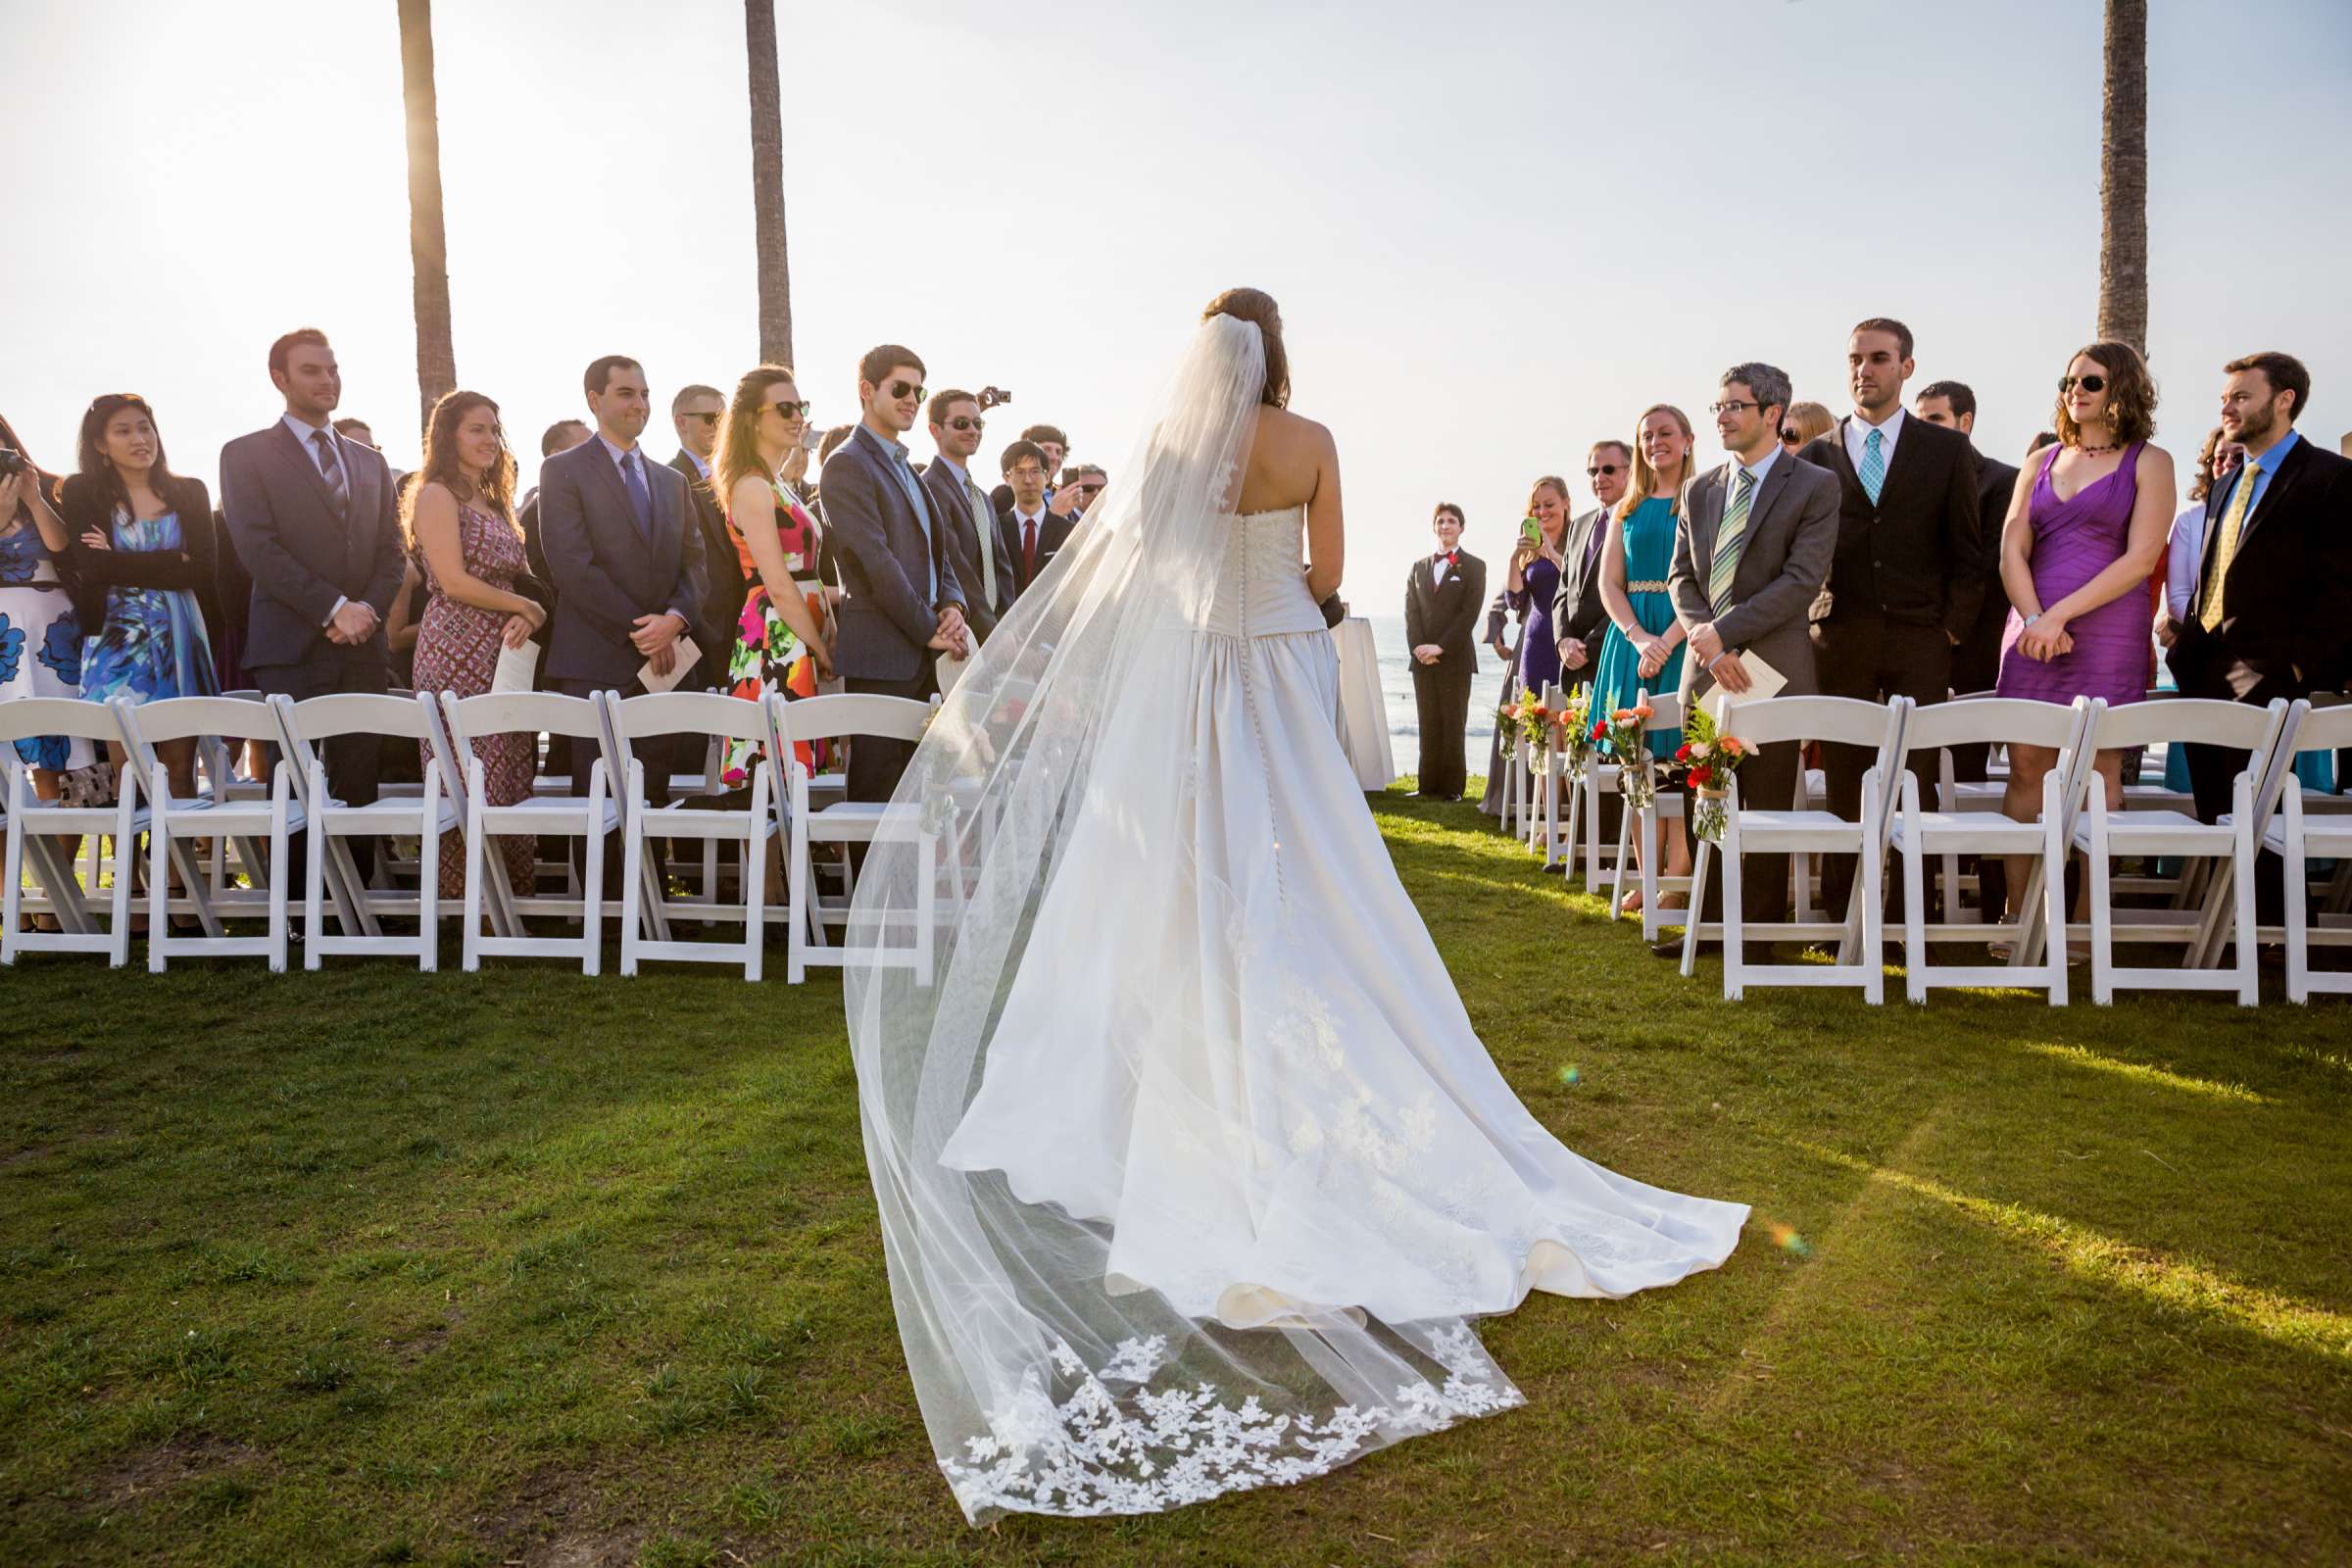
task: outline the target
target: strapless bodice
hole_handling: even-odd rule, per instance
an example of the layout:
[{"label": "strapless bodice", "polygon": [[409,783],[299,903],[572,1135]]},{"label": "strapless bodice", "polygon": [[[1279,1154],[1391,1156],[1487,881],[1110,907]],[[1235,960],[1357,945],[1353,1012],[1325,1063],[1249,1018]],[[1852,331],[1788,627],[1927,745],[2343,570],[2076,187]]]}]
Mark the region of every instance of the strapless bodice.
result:
[{"label": "strapless bodice", "polygon": [[1303,505],[1278,511],[1224,516],[1220,520],[1227,530],[1226,548],[1221,552],[1217,576],[1201,625],[1203,630],[1224,635],[1258,637],[1325,630],[1322,614],[1307,591],[1303,570]]}]

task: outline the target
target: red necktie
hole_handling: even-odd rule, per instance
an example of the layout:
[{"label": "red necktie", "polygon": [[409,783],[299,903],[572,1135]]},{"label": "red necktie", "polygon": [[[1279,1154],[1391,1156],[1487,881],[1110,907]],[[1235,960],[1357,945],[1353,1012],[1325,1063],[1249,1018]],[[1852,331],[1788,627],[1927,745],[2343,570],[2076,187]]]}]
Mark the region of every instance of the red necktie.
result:
[{"label": "red necktie", "polygon": [[1037,523],[1035,518],[1024,518],[1023,526],[1024,580],[1034,580],[1037,568],[1036,553],[1037,537]]}]

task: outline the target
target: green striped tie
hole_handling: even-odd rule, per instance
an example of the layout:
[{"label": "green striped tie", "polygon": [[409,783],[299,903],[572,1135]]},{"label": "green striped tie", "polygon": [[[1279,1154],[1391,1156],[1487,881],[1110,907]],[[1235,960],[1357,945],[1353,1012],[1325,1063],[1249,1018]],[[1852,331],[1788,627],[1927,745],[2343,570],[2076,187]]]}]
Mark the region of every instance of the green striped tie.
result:
[{"label": "green striped tie", "polygon": [[1709,576],[1709,598],[1715,612],[1720,614],[1729,607],[1733,583],[1743,550],[1745,529],[1749,516],[1755,481],[1752,471],[1743,466],[1740,470],[1730,505],[1721,522],[1713,552]]}]

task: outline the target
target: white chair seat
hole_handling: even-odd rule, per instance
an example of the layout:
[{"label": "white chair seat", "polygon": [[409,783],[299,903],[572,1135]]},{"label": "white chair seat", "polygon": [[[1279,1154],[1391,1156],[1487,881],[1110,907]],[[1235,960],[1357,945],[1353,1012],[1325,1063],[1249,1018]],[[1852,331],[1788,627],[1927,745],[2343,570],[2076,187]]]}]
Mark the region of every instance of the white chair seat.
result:
[{"label": "white chair seat", "polygon": [[[498,834],[544,834],[581,835],[590,817],[590,802],[585,798],[562,797],[550,798],[534,797],[530,802],[502,807],[484,806],[479,810],[485,826]],[[601,833],[616,831],[620,816],[618,804],[608,797],[601,805]]]},{"label": "white chair seat", "polygon": [[[167,808],[171,817],[181,822],[191,817],[202,817],[202,824],[189,826],[188,835],[201,835],[213,832],[232,832],[242,829],[268,833],[272,823],[272,808],[269,800],[221,802],[208,795],[192,800],[172,800]],[[289,831],[301,829],[307,821],[306,813],[298,802],[289,801],[284,820]]]},{"label": "white chair seat", "polygon": [[1740,833],[1751,849],[1826,851],[1853,851],[1860,842],[1860,826],[1826,810],[1788,810],[1741,808]]},{"label": "white chair seat", "polygon": [[[1922,847],[1933,847],[1942,840],[1963,836],[1971,840],[1970,848],[2012,848],[2019,854],[2039,852],[2044,829],[2039,821],[2020,821],[1999,812],[1964,811],[1955,812],[1922,811],[1917,816],[1918,837]],[[1909,842],[1912,823],[1899,813],[1889,824],[1893,843],[1899,847]]]},{"label": "white chair seat", "polygon": [[[390,823],[412,832],[420,814],[421,794],[413,794],[403,798],[383,798],[365,807],[352,807],[330,798],[325,804],[331,808],[327,831],[337,833],[376,834],[386,830],[379,824]],[[456,829],[460,819],[454,805],[443,797],[438,813],[440,830],[445,833]]]},{"label": "white chair seat", "polygon": [[[72,807],[40,803],[23,809],[24,828],[26,833],[52,835],[115,835],[121,818],[117,807]],[[142,805],[134,810],[131,819],[131,832],[145,832],[151,812]]]},{"label": "white chair seat", "polygon": [[645,832],[657,837],[709,837],[742,839],[748,830],[757,832],[763,838],[772,837],[777,830],[773,813],[762,813],[757,823],[752,823],[744,810],[672,806],[659,808],[648,808]]},{"label": "white chair seat", "polygon": [[[2313,825],[2307,817],[2303,837],[2307,854],[2324,859],[2337,858],[2339,852],[2352,855],[2352,818],[2342,818],[2321,825]],[[2265,847],[2281,854],[2285,853],[2287,842],[2287,825],[2282,815],[2275,815],[2267,826],[2262,842]]]},{"label": "white chair seat", "polygon": [[[2132,810],[2108,818],[2107,844],[2109,855],[2229,854],[2233,838],[2231,819],[2228,814],[2212,825],[2176,810]],[[2074,848],[2086,851],[2091,848],[2091,829],[2086,821],[2078,821],[2073,838]]]}]

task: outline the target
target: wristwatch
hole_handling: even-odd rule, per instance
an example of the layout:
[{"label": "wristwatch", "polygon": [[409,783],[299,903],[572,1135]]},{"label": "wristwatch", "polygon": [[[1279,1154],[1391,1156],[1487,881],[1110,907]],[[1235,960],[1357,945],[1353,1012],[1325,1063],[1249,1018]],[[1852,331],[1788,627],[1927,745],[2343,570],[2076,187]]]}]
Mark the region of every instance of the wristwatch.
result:
[{"label": "wristwatch", "polygon": [[2042,612],[2036,612],[2025,616],[2022,623],[2023,627],[2031,628],[2041,616]]}]

